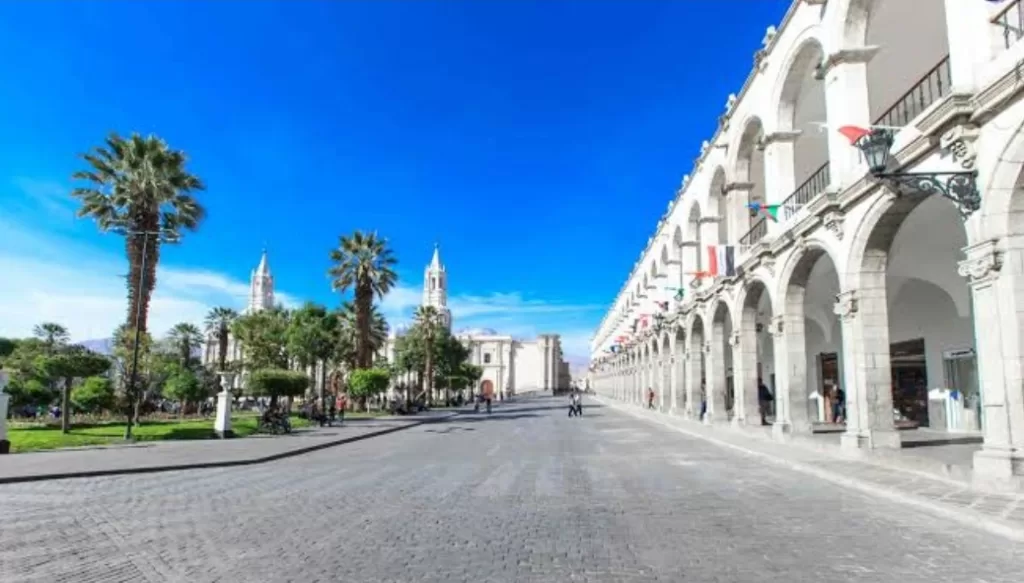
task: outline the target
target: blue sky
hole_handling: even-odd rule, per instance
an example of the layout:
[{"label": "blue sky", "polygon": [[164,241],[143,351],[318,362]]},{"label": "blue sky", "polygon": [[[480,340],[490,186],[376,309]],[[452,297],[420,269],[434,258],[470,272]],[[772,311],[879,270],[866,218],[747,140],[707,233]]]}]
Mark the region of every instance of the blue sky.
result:
[{"label": "blue sky", "polygon": [[723,110],[728,94],[740,90],[766,27],[779,22],[789,3],[782,0],[409,0],[110,2],[0,2],[0,51],[6,55],[0,87],[0,271],[14,286],[0,286],[0,335],[24,334],[39,320],[65,321],[77,340],[104,336],[124,317],[123,242],[73,218],[70,174],[81,166],[76,155],[99,143],[109,131],[156,133],[191,156],[191,168],[209,184],[201,199],[210,213],[200,232],[165,252],[152,317],[154,332],[182,320],[196,320],[209,305],[244,306],[248,275],[266,244],[279,290],[287,301],[339,302],[326,281],[327,255],[340,234],[366,228],[388,237],[399,259],[400,287],[384,304],[394,321],[406,318],[419,298],[422,274],[436,240],[448,269],[456,328],[485,326],[521,336],[547,331],[563,333],[567,352],[583,357],[591,334]]}]

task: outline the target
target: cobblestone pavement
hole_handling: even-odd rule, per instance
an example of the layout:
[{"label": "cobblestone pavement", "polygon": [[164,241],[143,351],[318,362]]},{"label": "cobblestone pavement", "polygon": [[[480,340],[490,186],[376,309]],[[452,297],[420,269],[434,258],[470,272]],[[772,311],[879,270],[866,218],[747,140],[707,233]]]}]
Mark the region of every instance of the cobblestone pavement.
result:
[{"label": "cobblestone pavement", "polygon": [[470,415],[274,463],[250,467],[0,485],[0,580],[33,582],[152,581],[224,582],[331,581],[382,582],[564,582],[568,581],[765,582],[1020,582],[1024,559],[1023,546],[761,461],[613,410],[586,403],[583,419],[567,419],[562,399],[537,398],[497,407],[493,416]]}]

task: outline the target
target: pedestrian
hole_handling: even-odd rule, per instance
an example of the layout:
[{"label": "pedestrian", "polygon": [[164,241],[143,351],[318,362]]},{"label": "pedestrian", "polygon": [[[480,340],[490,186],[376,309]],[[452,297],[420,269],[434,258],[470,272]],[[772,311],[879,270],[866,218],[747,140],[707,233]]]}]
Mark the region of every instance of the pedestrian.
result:
[{"label": "pedestrian", "polygon": [[845,392],[841,389],[838,383],[834,385],[831,398],[833,418],[833,423],[843,423],[845,418]]},{"label": "pedestrian", "polygon": [[768,426],[767,415],[769,414],[771,404],[774,400],[774,396],[763,382],[762,378],[758,377],[758,393],[759,409],[762,426]]},{"label": "pedestrian", "polygon": [[654,409],[655,393],[653,389],[649,387],[647,391],[648,409]]},{"label": "pedestrian", "polygon": [[344,418],[344,414],[347,407],[348,402],[346,393],[339,393],[336,400],[336,405],[338,413],[338,419],[339,425],[343,424]]}]

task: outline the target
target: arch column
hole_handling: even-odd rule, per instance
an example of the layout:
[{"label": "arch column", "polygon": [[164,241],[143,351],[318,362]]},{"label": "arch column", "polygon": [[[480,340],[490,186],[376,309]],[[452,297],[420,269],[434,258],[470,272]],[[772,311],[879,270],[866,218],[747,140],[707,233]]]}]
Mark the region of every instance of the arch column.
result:
[{"label": "arch column", "polygon": [[757,387],[757,349],[756,326],[752,321],[741,323],[740,329],[734,333],[731,340],[733,344],[734,382],[734,393],[735,397],[733,425],[760,425],[759,405]]},{"label": "arch column", "polygon": [[900,437],[895,428],[893,414],[890,351],[885,274],[885,270],[860,273],[861,288],[838,293],[834,311],[841,319],[843,363],[847,363],[842,370],[846,394],[847,410],[846,431],[841,437],[843,447],[852,449],[863,448],[901,448]]},{"label": "arch column", "polygon": [[808,411],[809,398],[807,384],[804,308],[803,295],[795,298],[788,294],[783,314],[773,319],[772,323],[775,351],[776,374],[781,391],[777,391],[776,400],[782,404],[781,411],[773,427],[773,432],[777,435],[784,433],[811,433],[811,421]]},{"label": "arch column", "polygon": [[754,183],[746,182],[733,182],[723,187],[723,200],[726,208],[722,211],[728,223],[728,229],[732,239],[729,244],[738,244],[740,238],[749,231],[749,209],[745,206],[749,200],[750,194],[754,187]]},{"label": "arch column", "polygon": [[867,64],[878,48],[862,47],[833,53],[826,58],[825,96],[830,168],[830,178],[835,188],[852,184],[865,172],[861,165],[859,150],[851,146],[848,140],[836,130],[840,127],[848,125],[868,128],[872,123],[869,106],[869,97],[867,79]]},{"label": "arch column", "polygon": [[945,0],[944,9],[947,23],[946,30],[949,48],[951,84],[953,92],[974,92],[978,87],[977,72],[995,56],[993,49],[993,33],[999,30],[991,23],[989,15],[990,4],[982,2],[964,2],[960,0]]},{"label": "arch column", "polygon": [[679,392],[678,388],[680,377],[681,362],[678,358],[673,346],[669,361],[670,365],[669,376],[669,405],[668,412],[675,415],[679,409]]},{"label": "arch column", "polygon": [[967,258],[959,264],[958,273],[969,278],[973,302],[978,374],[982,402],[984,441],[982,450],[975,453],[973,463],[975,478],[987,482],[1024,482],[1024,392],[1021,388],[1024,384],[1024,310],[1020,298],[1024,297],[1024,275],[1020,266],[1024,264],[1024,237],[1012,236],[1001,245],[995,241],[986,241],[969,247],[965,250]]},{"label": "arch column", "polygon": [[694,346],[691,340],[689,349],[685,354],[684,359],[686,362],[685,369],[685,391],[686,395],[685,414],[687,418],[699,420],[700,412],[700,405],[699,401],[701,368],[700,357],[700,345]]},{"label": "arch column", "polygon": [[724,322],[720,321],[712,321],[710,339],[705,347],[707,368],[706,377],[708,396],[707,414],[705,418],[705,423],[729,423],[726,399],[727,386],[725,371],[724,345],[725,341],[724,334]]},{"label": "arch column", "polygon": [[659,393],[659,408],[662,412],[666,412],[670,410],[672,401],[670,396],[671,388],[672,356],[669,349],[663,345],[662,350],[662,362],[660,382],[661,386]]}]

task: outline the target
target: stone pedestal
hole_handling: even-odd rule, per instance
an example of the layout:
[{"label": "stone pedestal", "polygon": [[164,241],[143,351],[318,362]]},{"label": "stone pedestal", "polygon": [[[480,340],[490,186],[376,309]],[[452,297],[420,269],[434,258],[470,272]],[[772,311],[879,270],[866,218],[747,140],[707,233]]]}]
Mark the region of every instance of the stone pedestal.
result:
[{"label": "stone pedestal", "polygon": [[233,396],[230,391],[234,377],[234,373],[226,372],[220,372],[222,389],[217,396],[217,403],[214,429],[218,437],[223,438],[230,438],[234,436],[231,417]]},{"label": "stone pedestal", "polygon": [[9,379],[8,373],[0,371],[0,454],[8,454],[10,451],[10,444],[7,433],[7,418],[9,402],[10,397],[4,391]]}]

